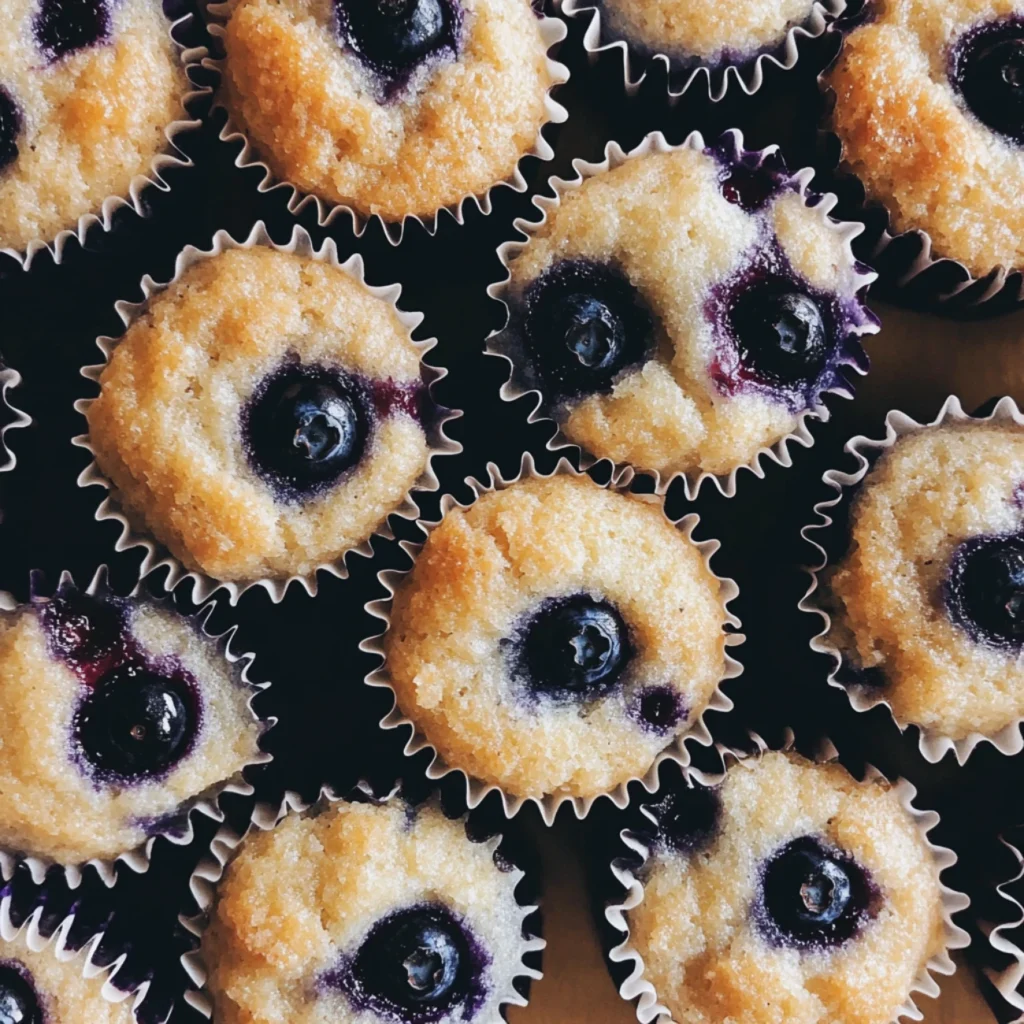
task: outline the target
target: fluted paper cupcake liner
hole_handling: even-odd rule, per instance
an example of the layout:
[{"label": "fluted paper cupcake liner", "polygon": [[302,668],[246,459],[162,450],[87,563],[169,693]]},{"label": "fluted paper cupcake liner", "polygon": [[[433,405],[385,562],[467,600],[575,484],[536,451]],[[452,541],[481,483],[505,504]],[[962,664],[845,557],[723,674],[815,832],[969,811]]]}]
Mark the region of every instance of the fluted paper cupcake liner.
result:
[{"label": "fluted paper cupcake liner", "polygon": [[[139,574],[144,577],[165,566],[168,572],[166,586],[171,591],[185,578],[193,582],[193,599],[200,604],[219,588],[226,590],[233,605],[244,592],[253,587],[263,587],[274,603],[279,603],[292,583],[300,584],[311,596],[317,593],[317,573],[323,571],[341,579],[348,576],[347,559],[352,554],[371,556],[373,535],[390,539],[393,535],[387,519],[361,543],[349,548],[332,561],[321,563],[310,574],[242,581],[224,581],[188,567],[150,534],[145,524],[133,518],[119,503],[117,489],[98,466],[88,433],[75,437],[72,443],[90,452],[95,458],[77,479],[80,487],[100,485],[110,492],[97,509],[96,520],[112,519],[121,524],[121,534],[115,546],[118,552],[140,547],[146,551]],[[318,250],[306,230],[296,225],[288,243],[280,246],[272,240],[263,221],[259,221],[241,243],[222,230],[214,234],[210,250],[201,250],[189,245],[177,256],[173,278],[167,283],[156,283],[147,275],[140,281],[144,299],[141,303],[118,302],[115,307],[126,329],[147,310],[150,300],[177,282],[191,266],[229,250],[266,246],[280,253],[295,254],[339,268],[365,288],[369,294],[388,303],[410,335],[423,321],[423,313],[401,311],[397,305],[402,289],[398,284],[380,287],[367,285],[363,257],[357,254],[340,263],[335,242],[328,238]],[[462,446],[445,436],[444,425],[462,415],[460,411],[439,409],[427,432],[429,454],[425,471],[390,515],[414,521],[421,513],[411,492],[437,490],[439,483],[432,466],[435,456],[461,452]],[[437,345],[436,339],[413,341],[421,356],[421,366],[428,395],[448,371],[426,363],[422,358]],[[105,362],[82,369],[82,375],[97,383],[121,338],[100,337],[97,342]],[[74,408],[84,416],[95,398],[77,400]]]},{"label": "fluted paper cupcake liner", "polygon": [[[653,153],[664,153],[687,149],[701,152],[709,149],[700,132],[692,132],[681,145],[670,145],[660,131],[648,134],[635,149],[624,151],[615,141],[607,144],[603,161],[592,163],[577,159],[572,162],[576,175],[573,179],[550,178],[549,187],[555,195],[536,195],[532,201],[542,215],[539,220],[516,219],[514,226],[521,238],[501,244],[497,254],[506,273],[502,280],[488,287],[488,295],[502,303],[506,312],[506,323],[488,337],[486,351],[508,363],[509,377],[499,392],[504,401],[513,402],[527,394],[535,401],[527,422],[554,422],[557,431],[546,446],[553,451],[570,448],[580,451],[582,468],[588,468],[601,460],[567,437],[548,406],[543,393],[524,371],[514,338],[509,336],[511,310],[508,298],[512,264],[561,204],[562,196],[581,187],[586,180]],[[809,423],[829,420],[830,412],[822,400],[827,393],[853,399],[853,392],[843,378],[849,372],[866,375],[868,365],[859,338],[879,331],[877,319],[865,309],[864,324],[848,324],[832,384],[821,391],[816,405],[800,414],[796,428],[770,446],[762,447],[752,460],[738,466],[725,475],[694,471],[664,474],[635,465],[636,472],[654,476],[656,493],[663,495],[677,478],[683,480],[688,500],[695,499],[705,481],[710,480],[725,497],[735,497],[738,473],[743,469],[762,479],[770,462],[788,469],[793,464],[792,445],[810,448],[814,442]],[[771,167],[778,180],[799,194],[829,228],[842,239],[852,265],[856,265],[850,243],[863,229],[862,225],[837,222],[829,215],[838,201],[833,194],[817,195],[808,188],[815,171],[807,168],[791,174],[783,167],[776,145],[760,151],[745,150],[741,131],[733,129],[725,133],[713,148],[724,152],[734,163],[751,168]],[[859,295],[875,280],[876,274],[858,265]],[[618,463],[617,469],[624,469],[628,463]]]},{"label": "fluted paper cupcake liner", "polygon": [[[605,912],[606,921],[623,940],[608,952],[609,961],[631,972],[619,989],[622,998],[635,1004],[637,1020],[642,1024],[669,1024],[673,1019],[667,1006],[660,1002],[654,986],[646,976],[644,959],[632,943],[626,914],[642,902],[645,888],[637,875],[652,853],[640,835],[627,830],[620,837],[631,854],[612,862],[611,872],[620,893],[625,892],[624,898],[608,906]],[[916,977],[906,1001],[894,1020],[905,1018],[920,1020],[922,1015],[915,1002],[916,994],[934,999],[940,992],[934,975],[951,975],[956,969],[949,952],[967,947],[970,941],[968,933],[953,922],[953,917],[969,906],[970,899],[940,882],[940,889],[943,907],[944,941],[942,951],[929,958]],[[928,835],[940,823],[937,812],[919,810],[913,804],[917,789],[904,778],[892,785],[904,810],[913,820],[934,861],[940,876],[958,861],[953,851],[930,842]],[[725,768],[751,757],[759,758],[770,749],[760,737],[751,734],[755,753],[717,746]],[[725,771],[712,775],[684,767],[685,784],[715,785],[725,777]],[[815,761],[821,763],[837,760],[839,755],[829,740],[822,740]],[[867,764],[863,780],[886,779],[882,773]],[[794,749],[794,737],[790,731],[781,750]],[[655,819],[643,808],[646,817],[656,824]]]},{"label": "fluted paper cupcake liner", "polygon": [[1007,904],[1008,920],[995,926],[989,931],[988,940],[992,949],[1004,962],[1009,961],[1009,965],[998,970],[987,966],[985,973],[998,993],[1018,1015],[1017,1021],[1024,1021],[1024,993],[1021,989],[1024,982],[1024,951],[1013,938],[1015,932],[1018,937],[1024,924],[1024,907],[1014,892],[1020,893],[1020,884],[1024,876],[1024,856],[1016,846],[1003,838],[1003,844],[1016,860],[1017,870],[1013,877],[997,886],[997,892]]},{"label": "fluted paper cupcake liner", "polygon": [[[704,719],[708,712],[728,712],[734,705],[721,689],[721,684],[740,676],[744,667],[725,650],[720,681],[704,708],[686,731],[671,738],[642,778],[630,777],[605,794],[583,797],[561,794],[547,794],[540,798],[518,796],[505,792],[500,786],[477,779],[456,766],[449,766],[412,719],[403,713],[396,700],[393,709],[380,723],[384,730],[406,729],[411,734],[403,750],[408,758],[428,749],[433,755],[426,772],[428,779],[439,780],[449,775],[463,776],[467,807],[475,809],[493,792],[499,793],[506,818],[513,818],[527,804],[536,804],[545,823],[551,825],[563,804],[570,803],[578,820],[584,818],[596,802],[605,797],[621,809],[630,803],[629,785],[639,781],[649,794],[657,788],[658,768],[665,759],[684,764],[689,762],[688,742],[708,746],[713,740]],[[384,639],[391,624],[391,607],[395,593],[404,578],[411,572],[423,544],[404,541],[400,545],[413,563],[407,570],[384,570],[377,575],[389,596],[366,603],[366,611],[383,622],[384,632],[361,642],[360,650],[377,656],[384,663],[366,677],[366,684],[394,692],[386,660]],[[524,479],[543,478],[559,475],[584,476],[562,457],[551,474],[539,474],[529,452],[522,457],[519,473],[506,479],[495,464],[488,464],[488,479],[485,483],[470,477],[466,482],[475,495],[472,502],[463,505],[448,493],[441,500],[441,519],[417,524],[428,536],[454,508],[467,509],[484,493],[507,489]],[[722,545],[716,540],[696,541],[692,536],[701,519],[693,513],[671,522],[700,553],[709,572],[718,583],[727,626],[736,629],[741,622],[727,607],[739,594],[737,583],[714,572],[709,562]],[[615,472],[607,488],[627,492],[635,476],[630,469]],[[726,632],[724,638],[726,648],[741,644],[745,638],[738,632]],[[657,495],[634,495],[661,508],[664,502]]]},{"label": "fluted paper cupcake liner", "polygon": [[[182,802],[173,814],[157,825],[141,845],[111,858],[91,858],[79,864],[64,864],[46,857],[0,848],[0,877],[9,882],[21,864],[36,884],[42,884],[49,869],[55,866],[60,868],[69,887],[74,890],[81,885],[86,867],[92,866],[105,886],[113,887],[117,878],[117,864],[123,864],[134,873],[143,874],[148,871],[155,842],[161,837],[178,846],[189,846],[195,835],[193,815],[198,814],[217,822],[225,820],[220,801],[225,794],[251,795],[255,790],[244,774],[254,767],[272,761],[272,755],[262,749],[232,777],[216,784],[201,794]],[[234,626],[222,633],[212,633],[206,628],[217,602],[209,602],[192,616],[180,616],[191,623],[201,636],[215,644],[218,655],[226,662],[237,686],[252,692],[247,705],[253,720],[261,725],[261,740],[277,721],[272,717],[262,719],[251,706],[257,694],[269,687],[270,683],[254,683],[248,675],[255,656],[250,653],[236,653],[230,648],[238,627]],[[139,599],[157,607],[169,609],[178,615],[171,597],[153,598],[141,582],[131,592],[128,599]],[[103,597],[111,592],[107,579],[107,566],[100,566],[84,593],[90,596]],[[0,593],[0,610],[11,611],[19,606],[9,594]],[[57,589],[76,586],[70,573],[63,572]]]},{"label": "fluted paper cupcake liner", "polygon": [[959,398],[950,395],[946,400],[935,419],[927,423],[920,423],[901,411],[892,410],[885,419],[885,438],[872,439],[862,435],[855,436],[846,443],[844,450],[856,458],[858,464],[853,473],[829,469],[822,478],[837,492],[835,497],[817,504],[814,510],[817,521],[803,528],[800,535],[816,550],[816,560],[808,569],[811,579],[809,589],[799,604],[801,610],[818,615],[824,622],[823,628],[810,643],[814,651],[830,656],[834,663],[828,678],[829,685],[845,691],[855,711],[864,712],[882,704],[887,708],[901,731],[905,731],[912,726],[918,730],[920,752],[928,762],[937,763],[952,749],[959,764],[964,764],[973,751],[982,743],[989,743],[1004,755],[1018,754],[1024,747],[1021,726],[1024,720],[1019,718],[990,736],[977,731],[957,740],[897,716],[885,698],[851,686],[839,680],[844,662],[842,651],[828,640],[832,616],[821,606],[820,575],[830,564],[831,536],[822,533],[833,526],[833,515],[838,507],[849,501],[879,455],[893,446],[899,438],[924,429],[949,423],[982,422],[1005,423],[1024,428],[1024,416],[1010,397],[999,399],[990,415],[975,418],[964,411]]},{"label": "fluted paper cupcake liner", "polygon": [[[246,130],[221,101],[219,93],[215,97],[214,106],[224,111],[227,119],[218,136],[222,142],[243,144],[234,162],[239,169],[258,168],[263,175],[257,191],[264,193],[280,189],[288,196],[287,209],[298,217],[310,206],[314,208],[319,226],[326,227],[347,216],[356,237],[362,237],[371,221],[379,221],[388,240],[394,247],[401,243],[407,222],[419,223],[432,235],[437,232],[442,214],[448,214],[458,225],[464,223],[466,203],[473,203],[485,216],[491,213],[493,191],[507,186],[520,194],[529,187],[521,169],[523,158],[534,157],[546,163],[554,158],[554,151],[542,133],[545,126],[564,122],[569,116],[567,109],[551,97],[551,90],[568,82],[569,69],[549,56],[545,59],[551,84],[545,96],[547,119],[538,131],[532,148],[521,156],[511,177],[492,185],[480,194],[468,193],[457,202],[441,208],[427,217],[407,213],[400,221],[390,221],[378,214],[363,214],[347,203],[340,203],[303,190],[292,182],[280,179],[261,157],[258,148],[249,138]],[[231,4],[204,1],[210,35],[222,41],[225,34],[224,25],[230,13]],[[559,19],[540,15],[539,28],[547,52],[562,42],[567,33],[565,24]],[[204,53],[197,63],[223,80],[226,60]]]},{"label": "fluted paper cupcake liner", "polygon": [[7,435],[9,431],[26,427],[32,424],[32,418],[17,408],[8,393],[22,383],[22,377],[16,370],[0,365],[0,401],[9,413],[9,421],[0,428],[0,472],[14,470],[16,463],[16,456],[7,443]]},{"label": "fluted paper cupcake liner", "polygon": [[[342,795],[324,786],[314,801],[308,803],[296,792],[287,792],[279,805],[257,804],[245,829],[241,832],[226,826],[222,827],[211,843],[210,851],[193,872],[188,886],[198,909],[196,916],[181,915],[180,922],[199,942],[199,948],[181,956],[181,963],[192,985],[185,995],[186,1003],[205,1017],[213,1017],[213,1001],[206,989],[207,973],[202,956],[201,941],[216,899],[216,890],[229,865],[240,850],[247,836],[257,831],[270,832],[286,818],[294,814],[315,813],[345,800],[384,803],[401,796],[400,784],[382,798],[377,797],[369,783],[361,782],[349,793]],[[537,961],[546,946],[545,940],[532,932],[540,912],[537,905],[524,905],[517,896],[521,914],[521,968],[500,1000],[502,1019],[510,1006],[526,1007],[528,998],[520,990],[541,979],[542,972],[527,961]],[[485,842],[493,857],[507,864],[502,834],[492,833],[486,836],[474,835],[473,842]],[[527,875],[521,867],[512,864],[516,889]],[[468,816],[459,819],[466,825],[468,834]]]},{"label": "fluted paper cupcake liner", "polygon": [[[0,253],[12,256],[27,272],[40,252],[49,251],[55,264],[62,262],[66,245],[74,238],[84,247],[88,232],[96,225],[106,234],[112,230],[115,213],[122,208],[130,208],[140,217],[147,217],[143,195],[151,186],[168,193],[171,187],[164,177],[164,172],[176,168],[190,168],[194,166],[192,159],[180,149],[176,140],[181,136],[199,128],[202,122],[190,114],[192,106],[212,92],[211,88],[197,85],[189,79],[189,88],[181,98],[181,117],[173,121],[163,129],[167,144],[163,151],[153,158],[148,172],[135,175],[130,182],[127,194],[108,196],[96,210],[80,216],[74,227],[61,230],[53,239],[34,238],[24,250],[0,246]],[[178,42],[177,34],[194,19],[192,14],[186,14],[171,23],[168,30],[183,67],[202,64],[208,53],[206,47],[188,47]]]}]

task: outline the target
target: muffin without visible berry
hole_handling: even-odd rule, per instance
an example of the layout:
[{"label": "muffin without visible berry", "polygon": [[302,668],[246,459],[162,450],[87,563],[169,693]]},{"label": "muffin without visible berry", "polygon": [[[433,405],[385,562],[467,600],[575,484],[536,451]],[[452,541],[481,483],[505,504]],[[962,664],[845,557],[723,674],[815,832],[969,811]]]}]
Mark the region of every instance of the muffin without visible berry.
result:
[{"label": "muffin without visible berry", "polygon": [[497,1020],[500,1003],[513,996],[513,978],[523,973],[524,913],[514,895],[519,878],[487,843],[470,843],[462,822],[449,820],[435,804],[414,808],[395,798],[382,805],[356,803],[332,805],[315,816],[290,816],[273,831],[251,833],[220,883],[200,949],[216,1020],[229,1024],[428,1024],[462,1024]]},{"label": "muffin without visible berry", "polygon": [[226,105],[274,173],[310,193],[395,222],[408,215],[426,216],[510,177],[548,119],[546,96],[552,84],[538,20],[528,0],[406,0],[385,3],[345,0],[231,0],[225,31],[224,96]]},{"label": "muffin without visible berry", "polygon": [[1024,212],[1018,199],[1024,187],[1024,9],[1020,0],[881,0],[872,6],[873,18],[848,36],[838,63],[824,80],[837,96],[831,126],[843,144],[845,165],[862,180],[868,198],[885,204],[894,231],[922,230],[930,234],[936,255],[962,261],[975,275],[984,275],[998,265],[1013,267],[1024,264]]},{"label": "muffin without visible berry", "polygon": [[992,735],[1024,714],[1024,670],[1019,659],[1024,642],[1024,431],[1008,425],[970,423],[929,428],[902,437],[879,457],[852,499],[849,549],[838,564],[822,573],[822,604],[833,618],[825,640],[839,649],[845,661],[838,678],[847,685],[888,700],[897,718],[958,740],[974,732]]},{"label": "muffin without visible berry", "polygon": [[860,297],[870,277],[854,261],[848,241],[799,195],[795,181],[771,159],[735,156],[734,143],[715,150],[680,149],[635,157],[570,189],[512,261],[507,296],[511,321],[494,346],[511,358],[526,385],[539,389],[566,437],[595,456],[666,474],[706,472],[725,476],[797,429],[802,414],[819,406],[826,390],[846,390],[849,366],[867,366],[856,335],[876,328]]},{"label": "muffin without visible berry", "polygon": [[554,794],[593,797],[647,772],[657,755],[700,717],[725,673],[725,611],[720,585],[698,548],[667,520],[659,506],[597,486],[588,478],[562,475],[520,482],[481,497],[468,509],[453,509],[432,533],[394,598],[390,627],[383,639],[388,677],[400,708],[450,766],[524,799]]},{"label": "muffin without visible berry", "polygon": [[87,214],[98,213],[106,197],[127,195],[132,178],[149,173],[153,158],[169,147],[165,129],[182,115],[182,100],[189,88],[160,0],[7,0],[0,30],[0,246],[22,251],[33,239],[49,240]]},{"label": "muffin without visible berry", "polygon": [[6,850],[75,865],[93,858],[110,859],[140,846],[149,836],[172,826],[201,795],[236,776],[257,758],[260,728],[247,704],[253,693],[194,622],[151,602],[83,594],[65,582],[52,599],[34,598],[31,604],[0,614],[0,813],[0,845]]},{"label": "muffin without visible berry", "polygon": [[142,523],[188,567],[225,581],[307,574],[366,540],[402,502],[427,469],[429,448],[426,430],[435,412],[423,381],[419,350],[393,307],[336,266],[259,247],[231,250],[191,266],[130,325],[102,373],[100,397],[88,407],[89,441],[101,471],[113,481],[128,516]]},{"label": "muffin without visible berry", "polygon": [[626,913],[632,947],[643,957],[644,975],[678,1024],[715,1024],[728,1019],[753,1024],[888,1024],[900,1009],[927,960],[943,949],[943,904],[937,869],[927,844],[893,790],[884,781],[858,783],[838,764],[817,765],[791,754],[771,753],[732,767],[717,788],[671,791],[647,809],[658,825],[650,856],[638,875],[645,891],[641,904]]}]

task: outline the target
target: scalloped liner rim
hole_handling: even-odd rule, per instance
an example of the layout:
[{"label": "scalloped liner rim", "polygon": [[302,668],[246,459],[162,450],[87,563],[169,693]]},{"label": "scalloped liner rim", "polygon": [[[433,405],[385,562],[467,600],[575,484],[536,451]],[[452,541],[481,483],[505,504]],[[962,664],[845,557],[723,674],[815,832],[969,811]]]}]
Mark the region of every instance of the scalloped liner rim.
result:
[{"label": "scalloped liner rim", "polygon": [[0,368],[0,401],[13,415],[12,421],[4,425],[0,433],[0,472],[7,472],[16,468],[17,456],[7,443],[7,435],[9,431],[29,427],[33,422],[32,418],[14,405],[8,393],[19,386],[23,380],[22,375],[11,367]]},{"label": "scalloped liner rim", "polygon": [[987,967],[984,973],[1008,1004],[1023,1015],[1017,1017],[1017,1024],[1024,1020],[1024,993],[1018,990],[1024,978],[1024,951],[1009,938],[1009,934],[1024,925],[1024,905],[1009,893],[1009,887],[1024,879],[1024,854],[1014,845],[1002,837],[1001,842],[1014,856],[1018,864],[1018,871],[1013,877],[996,886],[996,892],[1014,907],[1015,919],[992,928],[988,938],[990,945],[998,952],[1012,957],[1015,961],[1011,966],[1000,972]]}]

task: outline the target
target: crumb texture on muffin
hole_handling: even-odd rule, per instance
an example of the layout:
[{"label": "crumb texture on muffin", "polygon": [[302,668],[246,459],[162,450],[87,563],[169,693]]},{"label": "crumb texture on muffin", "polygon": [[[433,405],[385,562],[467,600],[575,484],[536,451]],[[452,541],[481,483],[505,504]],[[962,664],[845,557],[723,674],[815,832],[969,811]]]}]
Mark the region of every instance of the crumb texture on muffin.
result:
[{"label": "crumb texture on muffin", "polygon": [[[231,250],[193,265],[130,325],[102,373],[100,397],[88,408],[89,439],[101,471],[112,480],[125,511],[162,541],[186,566],[219,579],[244,580],[306,574],[366,540],[401,503],[426,470],[430,446],[416,411],[386,402],[397,387],[424,399],[419,352],[394,308],[338,267],[261,247]],[[288,500],[255,471],[243,430],[244,415],[261,383],[285,365],[335,367],[360,381],[369,399],[366,447],[357,463],[324,490],[303,500]]]},{"label": "crumb texture on muffin", "polygon": [[[751,1024],[888,1024],[897,1014],[928,959],[940,951],[943,943],[942,897],[936,868],[927,844],[893,790],[883,782],[858,783],[839,764],[816,765],[792,754],[767,753],[758,761],[746,761],[731,768],[718,789],[721,809],[716,834],[699,850],[686,854],[658,845],[640,873],[645,892],[641,904],[627,913],[631,944],[643,958],[645,974],[677,1024],[718,1024],[725,1020]],[[807,836],[815,837],[865,869],[878,893],[878,910],[846,943],[815,949],[794,949],[768,940],[753,917],[765,863],[789,843]]]},{"label": "crumb texture on muffin", "polygon": [[[395,595],[390,628],[384,639],[387,670],[400,707],[449,765],[523,798],[557,794],[585,797],[601,794],[647,771],[659,752],[699,718],[724,674],[725,611],[718,583],[697,547],[667,520],[660,506],[599,487],[588,479],[563,475],[522,481],[500,491],[484,494],[469,509],[453,509],[430,535],[411,572]],[[599,693],[553,696],[514,669],[512,654],[543,602],[575,595],[611,602],[626,624],[633,655],[620,676]],[[663,703],[664,715],[647,722],[642,711],[646,694]]]},{"label": "crumb texture on muffin", "polygon": [[225,102],[274,174],[326,199],[394,222],[408,215],[426,216],[512,177],[519,159],[532,149],[541,127],[548,119],[546,96],[552,83],[538,21],[528,0],[460,0],[462,24],[458,57],[419,69],[396,95],[382,102],[358,56],[340,42],[333,6],[325,0],[233,0],[226,26]]},{"label": "crumb texture on muffin", "polygon": [[38,0],[8,0],[0,30],[0,87],[13,103],[20,118],[16,158],[0,169],[0,246],[21,250],[34,240],[50,241],[62,230],[74,228],[81,216],[98,212],[106,197],[127,195],[134,177],[149,173],[154,157],[168,148],[166,127],[184,116],[182,100],[189,87],[160,0],[119,0],[111,5],[110,37],[50,62],[41,53],[33,28]]}]

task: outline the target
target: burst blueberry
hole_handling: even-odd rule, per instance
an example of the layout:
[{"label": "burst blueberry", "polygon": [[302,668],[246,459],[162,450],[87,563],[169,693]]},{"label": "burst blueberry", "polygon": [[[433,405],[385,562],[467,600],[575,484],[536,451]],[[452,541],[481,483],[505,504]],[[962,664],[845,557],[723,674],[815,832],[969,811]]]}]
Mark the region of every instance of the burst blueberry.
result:
[{"label": "burst blueberry", "polygon": [[55,62],[79,50],[102,43],[109,39],[112,27],[111,0],[41,0],[33,22],[33,31],[40,51],[48,61]]},{"label": "burst blueberry", "polygon": [[714,788],[698,785],[690,787],[680,786],[666,792],[657,802],[645,806],[645,810],[649,817],[653,818],[657,827],[656,842],[679,853],[692,854],[707,848],[713,841],[719,831],[722,808],[720,797]]},{"label": "burst blueberry", "polygon": [[53,597],[39,603],[39,614],[46,633],[51,654],[76,666],[99,662],[113,653],[118,646],[123,644],[125,628],[125,602],[94,597],[71,587],[61,587]]},{"label": "burst blueberry", "polygon": [[946,588],[946,607],[951,619],[978,640],[991,646],[1016,650],[1024,649],[1024,536],[1010,536],[973,538],[959,545],[951,559]]},{"label": "burst blueberry", "polygon": [[1010,18],[989,23],[970,32],[954,46],[949,77],[974,115],[989,128],[1019,145],[1024,145],[1024,19]]},{"label": "burst blueberry", "polygon": [[43,1024],[43,1016],[39,1001],[31,983],[21,970],[9,963],[0,964],[0,1024]]}]

